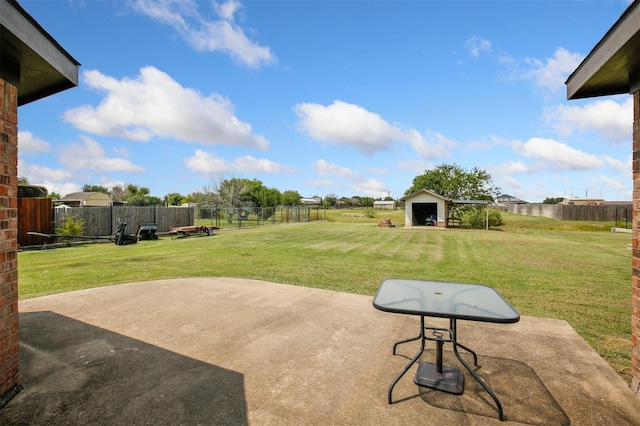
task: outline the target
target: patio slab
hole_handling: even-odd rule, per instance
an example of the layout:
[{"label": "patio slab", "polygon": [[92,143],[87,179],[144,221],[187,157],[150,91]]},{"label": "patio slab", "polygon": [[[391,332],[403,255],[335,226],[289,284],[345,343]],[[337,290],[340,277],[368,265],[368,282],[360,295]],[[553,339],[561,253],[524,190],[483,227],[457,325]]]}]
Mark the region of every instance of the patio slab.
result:
[{"label": "patio slab", "polygon": [[[523,316],[518,324],[491,324],[462,321],[458,323],[459,340],[479,353],[479,372],[501,400],[507,421],[500,423],[492,400],[467,373],[464,394],[457,396],[418,387],[413,381],[415,365],[394,389],[394,405],[387,404],[387,386],[418,349],[418,342],[403,344],[395,357],[390,352],[395,341],[418,334],[419,318],[380,312],[372,307],[372,297],[258,281],[221,278],[205,278],[153,281],[112,286],[20,301],[21,383],[25,388],[0,411],[0,425],[212,425],[331,424],[346,425],[379,424],[454,424],[475,425],[506,424],[563,425],[640,424],[640,400],[626,384],[565,321]],[[445,363],[459,366],[450,349],[445,346]],[[422,359],[433,361],[435,349],[431,343]]]}]

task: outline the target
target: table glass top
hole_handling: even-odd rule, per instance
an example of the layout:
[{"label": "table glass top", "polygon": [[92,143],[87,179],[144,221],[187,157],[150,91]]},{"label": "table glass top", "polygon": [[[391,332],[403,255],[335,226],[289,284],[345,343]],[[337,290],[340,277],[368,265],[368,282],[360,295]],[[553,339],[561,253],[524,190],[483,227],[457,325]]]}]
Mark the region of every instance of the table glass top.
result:
[{"label": "table glass top", "polygon": [[405,279],[388,279],[383,281],[373,301],[374,307],[382,311],[407,314],[501,323],[511,323],[519,321],[520,315],[497,291],[490,287],[482,285]]}]

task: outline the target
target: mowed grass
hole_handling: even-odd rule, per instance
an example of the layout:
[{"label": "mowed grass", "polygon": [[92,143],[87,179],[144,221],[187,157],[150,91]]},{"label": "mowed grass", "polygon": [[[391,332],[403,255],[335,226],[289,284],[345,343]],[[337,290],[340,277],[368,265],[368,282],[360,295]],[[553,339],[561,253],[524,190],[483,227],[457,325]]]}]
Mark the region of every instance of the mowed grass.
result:
[{"label": "mowed grass", "polygon": [[[111,243],[83,245],[60,249],[22,252],[19,256],[19,291],[22,299],[88,288],[129,282],[181,277],[238,277],[369,295],[374,295],[381,281],[390,277],[398,277],[484,284],[494,287],[522,314],[566,320],[620,375],[629,380],[631,316],[631,234],[610,232],[611,224],[557,221],[550,219],[503,214],[506,224],[498,229],[484,230],[460,229],[402,228],[404,212],[376,212],[376,218],[364,218],[363,211],[329,211],[326,222],[284,224],[218,232],[211,237],[161,238],[156,241],[142,241],[135,245],[117,246]],[[396,228],[380,228],[375,225],[383,218],[391,218]]]}]

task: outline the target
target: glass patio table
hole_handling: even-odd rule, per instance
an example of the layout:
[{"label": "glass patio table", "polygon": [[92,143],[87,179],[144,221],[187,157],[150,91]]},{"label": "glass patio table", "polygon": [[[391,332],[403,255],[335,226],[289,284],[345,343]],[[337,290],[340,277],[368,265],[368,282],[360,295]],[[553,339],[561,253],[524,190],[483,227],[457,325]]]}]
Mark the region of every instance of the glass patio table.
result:
[{"label": "glass patio table", "polygon": [[[426,340],[436,341],[436,363],[420,362],[414,380],[417,385],[459,395],[464,392],[464,376],[460,370],[454,367],[442,365],[442,353],[444,343],[452,343],[454,355],[477,382],[484,388],[494,401],[497,407],[500,420],[505,420],[501,404],[496,395],[461,356],[458,349],[462,348],[473,356],[474,366],[478,366],[476,353],[457,341],[457,320],[464,320],[497,323],[514,323],[519,321],[520,315],[497,291],[490,287],[483,285],[393,278],[383,280],[372,303],[375,308],[386,312],[420,316],[420,332],[418,336],[398,341],[393,345],[393,356],[398,345],[417,340],[421,341],[420,349],[393,381],[388,390],[388,403],[392,404],[392,391],[396,384],[419,358],[424,353]],[[425,317],[449,318],[449,328],[425,326]]]}]

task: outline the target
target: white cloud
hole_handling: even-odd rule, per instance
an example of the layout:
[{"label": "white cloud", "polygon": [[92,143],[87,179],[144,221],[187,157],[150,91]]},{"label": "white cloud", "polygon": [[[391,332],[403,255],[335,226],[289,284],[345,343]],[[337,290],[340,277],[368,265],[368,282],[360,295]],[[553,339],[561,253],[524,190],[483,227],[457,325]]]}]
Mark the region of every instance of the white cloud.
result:
[{"label": "white cloud", "polygon": [[173,27],[186,43],[198,51],[221,51],[231,56],[235,61],[252,68],[259,68],[263,66],[277,63],[277,59],[269,47],[261,46],[248,38],[243,29],[235,23],[235,16],[242,7],[241,2],[232,0],[219,3],[213,3],[213,8],[219,19],[209,19],[198,10],[199,2],[192,0],[137,0],[133,6],[136,11],[159,22]]},{"label": "white cloud", "polygon": [[249,174],[273,174],[296,173],[295,168],[277,163],[263,158],[259,159],[251,156],[244,156],[236,158],[232,162],[228,162],[222,158],[202,150],[196,150],[193,156],[184,160],[188,168],[197,173],[205,173],[222,174],[235,172]]},{"label": "white cloud", "polygon": [[510,176],[504,176],[502,179],[504,183],[505,186],[507,186],[512,189],[517,190],[521,188],[521,183],[517,180],[514,178]]},{"label": "white cloud", "polygon": [[490,52],[492,47],[491,42],[478,36],[473,36],[465,42],[464,46],[473,58],[478,58],[482,52]]},{"label": "white cloud", "polygon": [[523,174],[538,171],[541,167],[534,165],[528,165],[521,161],[508,161],[502,166],[497,170],[497,174],[509,176]]},{"label": "white cloud", "polygon": [[18,145],[20,154],[31,153],[45,153],[51,151],[51,147],[50,143],[42,139],[37,137],[28,131],[18,131]]},{"label": "white cloud", "polygon": [[53,169],[48,167],[31,164],[29,164],[22,160],[18,160],[18,172],[20,177],[26,177],[31,184],[38,185],[46,181],[64,181],[72,179],[72,174],[69,170],[61,169]]},{"label": "white cloud", "polygon": [[574,105],[560,105],[545,108],[543,118],[550,125],[561,135],[567,137],[576,132],[584,132],[595,131],[604,138],[613,140],[617,142],[629,140],[632,131],[633,113],[633,98],[629,96],[620,102],[611,99],[599,100],[588,103],[584,106]]},{"label": "white cloud", "polygon": [[396,127],[389,124],[377,114],[370,112],[359,106],[336,100],[330,105],[326,107],[320,104],[306,103],[299,104],[293,108],[299,119],[299,130],[305,132],[312,138],[319,141],[354,147],[370,155],[377,151],[389,149],[391,143],[402,138],[402,131]]},{"label": "white cloud", "polygon": [[351,170],[351,169],[344,167],[331,163],[329,163],[323,159],[319,159],[313,164],[313,168],[318,172],[319,176],[324,177],[328,176],[330,177],[346,179],[351,180],[358,180],[362,179],[360,174]]},{"label": "white cloud", "polygon": [[408,142],[420,156],[427,158],[445,157],[449,155],[449,149],[457,145],[437,132],[427,132],[425,136],[413,129],[405,130],[396,125],[391,125],[378,114],[371,112],[360,106],[337,100],[328,106],[311,103],[302,103],[295,106],[294,110],[299,119],[298,126],[299,131],[307,133],[312,139],[341,146],[351,146],[363,152],[367,155],[372,155],[378,151],[389,150],[394,142]]},{"label": "white cloud", "polygon": [[209,145],[219,144],[238,145],[261,149],[267,149],[269,144],[261,135],[253,135],[251,125],[241,121],[234,115],[234,108],[228,99],[216,94],[204,97],[195,90],[183,87],[165,73],[153,67],[145,67],[140,70],[140,75],[135,79],[124,78],[120,80],[106,76],[97,71],[88,71],[83,74],[85,85],[107,94],[97,107],[86,105],[64,112],[64,119],[83,131],[103,136],[112,136],[137,141],[147,141],[154,136],[159,137],[169,137],[188,142],[197,142]]},{"label": "white cloud", "polygon": [[533,58],[526,58],[526,62],[529,68],[523,72],[522,78],[533,81],[536,87],[545,89],[553,93],[564,89],[564,84],[569,75],[576,69],[583,59],[582,55],[578,53],[572,53],[561,47],[558,47],[552,58],[547,58],[543,61]]},{"label": "white cloud", "polygon": [[337,188],[341,188],[344,186],[339,183],[333,181],[329,179],[321,179],[323,180],[318,180],[308,181],[305,183],[312,187],[319,188],[328,187]]},{"label": "white cloud", "polygon": [[19,176],[27,178],[30,184],[42,186],[46,187],[49,193],[54,192],[63,196],[69,193],[78,192],[82,189],[80,186],[69,181],[73,178],[73,174],[69,170],[61,169],[56,169],[27,163],[22,160],[18,160]]},{"label": "white cloud", "polygon": [[603,157],[605,163],[614,170],[618,172],[623,173],[632,179],[633,170],[632,169],[632,156],[628,156],[625,161],[615,159],[605,154]]},{"label": "white cloud", "polygon": [[411,129],[406,132],[409,142],[420,156],[424,158],[430,158],[451,157],[450,150],[458,145],[440,133],[430,131],[426,132],[426,137],[415,130]]},{"label": "white cloud", "polygon": [[415,159],[409,158],[411,159],[403,160],[398,162],[398,167],[403,170],[408,170],[414,172],[418,174],[423,174],[426,170],[430,170],[436,166],[433,162],[429,162],[421,160]]},{"label": "white cloud", "polygon": [[514,150],[523,156],[533,158],[541,162],[541,164],[547,168],[557,170],[590,170],[598,168],[604,165],[603,161],[593,155],[582,152],[564,144],[551,139],[537,138],[531,138],[526,143],[516,142],[513,145]]},{"label": "white cloud", "polygon": [[624,190],[629,188],[629,183],[626,179],[623,181],[619,179],[614,179],[610,177],[602,175],[597,176],[597,180],[603,184],[602,186],[610,190],[612,189],[617,190]]},{"label": "white cloud", "polygon": [[377,180],[373,179],[369,179],[362,181],[353,183],[349,186],[356,194],[360,194],[364,196],[368,196],[374,198],[383,198],[389,195],[391,192],[390,188],[385,184]]},{"label": "white cloud", "polygon": [[59,159],[61,164],[71,169],[85,169],[97,171],[115,171],[138,172],[146,171],[143,167],[134,164],[128,160],[115,157],[107,157],[105,151],[98,142],[91,138],[84,136],[80,136],[82,143],[74,143],[62,148],[59,152]]}]

